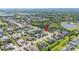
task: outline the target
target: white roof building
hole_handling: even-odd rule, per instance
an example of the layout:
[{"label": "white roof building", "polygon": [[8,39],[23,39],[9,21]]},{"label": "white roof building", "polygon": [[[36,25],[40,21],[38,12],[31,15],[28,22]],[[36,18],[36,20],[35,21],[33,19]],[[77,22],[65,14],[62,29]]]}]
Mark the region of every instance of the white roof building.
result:
[{"label": "white roof building", "polygon": [[22,45],[26,42],[22,39],[20,39],[16,41],[19,45]]},{"label": "white roof building", "polygon": [[3,49],[15,48],[15,47],[12,43],[8,43],[10,44],[7,44],[3,46],[5,48]]},{"label": "white roof building", "polygon": [[3,36],[1,39],[1,41],[8,41],[9,37],[8,39],[8,36]]}]

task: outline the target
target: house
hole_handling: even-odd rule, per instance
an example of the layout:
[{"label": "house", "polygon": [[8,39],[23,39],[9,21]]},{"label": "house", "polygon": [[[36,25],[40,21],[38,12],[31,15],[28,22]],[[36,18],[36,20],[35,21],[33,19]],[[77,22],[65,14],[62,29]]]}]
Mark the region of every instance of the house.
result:
[{"label": "house", "polygon": [[1,39],[1,41],[8,41],[9,37],[8,39],[8,36],[3,36]]},{"label": "house", "polygon": [[43,37],[49,35],[46,33],[42,33],[41,36]]},{"label": "house", "polygon": [[18,33],[19,38],[20,37],[23,37],[27,35],[27,33],[25,33],[21,32],[23,33]]},{"label": "house", "polygon": [[0,29],[0,37],[2,37],[3,33],[3,29]]},{"label": "house", "polygon": [[21,46],[21,50],[22,49],[26,51],[30,51],[29,50],[26,45],[22,45],[24,46]]},{"label": "house", "polygon": [[66,35],[67,34],[70,32],[64,30],[63,32],[62,30],[62,34]]},{"label": "house", "polygon": [[42,32],[42,30],[37,30],[36,29],[35,34],[41,34]]},{"label": "house", "polygon": [[0,29],[0,34],[3,33],[3,29]]},{"label": "house", "polygon": [[53,39],[48,37],[47,39],[48,43],[54,43],[56,41]]},{"label": "house", "polygon": [[8,34],[12,35],[14,32],[13,31],[9,31]]},{"label": "house", "polygon": [[70,51],[74,49],[75,47],[73,45],[69,44],[68,45],[66,48],[67,51]]},{"label": "house", "polygon": [[16,47],[11,43],[9,43],[4,45],[3,44],[3,49],[8,50],[12,50]]},{"label": "house", "polygon": [[37,38],[40,38],[42,36],[39,34],[35,34],[36,39]]},{"label": "house", "polygon": [[28,40],[34,40],[34,38],[32,37],[28,37]]},{"label": "house", "polygon": [[19,46],[20,44],[20,46],[25,44],[25,41],[22,39],[20,39],[16,41],[18,44]]},{"label": "house", "polygon": [[71,41],[71,42],[68,43],[71,45],[76,46],[77,44],[77,43]]},{"label": "house", "polygon": [[78,39],[74,41],[75,43],[79,44],[79,39]]},{"label": "house", "polygon": [[26,32],[29,34],[33,34],[35,32],[29,31]]},{"label": "house", "polygon": [[13,31],[13,28],[7,28],[8,33],[9,31]]},{"label": "house", "polygon": [[22,37],[28,35],[25,33],[21,33],[21,35]]},{"label": "house", "polygon": [[78,23],[79,23],[79,18],[75,21]]},{"label": "house", "polygon": [[32,51],[39,51],[39,50],[34,44],[33,46],[29,46],[29,50]]},{"label": "house", "polygon": [[63,38],[63,36],[61,35],[57,35],[55,34],[52,36],[51,37],[57,40],[59,40]]},{"label": "house", "polygon": [[37,43],[37,44],[40,50],[41,49],[45,48],[49,45],[47,43],[42,41],[42,42]]},{"label": "house", "polygon": [[18,40],[16,39],[20,37],[16,34],[13,34],[12,37],[13,39]]}]

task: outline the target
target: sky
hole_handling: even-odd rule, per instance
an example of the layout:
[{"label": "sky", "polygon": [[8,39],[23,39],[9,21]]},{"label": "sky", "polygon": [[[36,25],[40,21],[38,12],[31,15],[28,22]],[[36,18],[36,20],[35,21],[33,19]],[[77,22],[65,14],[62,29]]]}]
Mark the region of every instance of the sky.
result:
[{"label": "sky", "polygon": [[79,8],[79,0],[0,0],[0,8]]},{"label": "sky", "polygon": [[[79,8],[79,0],[0,0],[0,8]],[[23,51],[22,52],[16,51],[18,52],[13,52],[7,51],[9,52],[2,51],[4,52],[0,52],[0,58],[3,59],[27,59],[25,58],[30,59],[45,59],[43,58],[48,59],[79,59],[79,52],[71,51],[73,52],[65,51],[67,52],[60,51],[62,52],[56,52],[50,53],[52,52],[47,52],[47,51],[43,53],[44,52],[36,52],[38,51],[34,52],[30,52],[32,51],[27,52]]]}]

